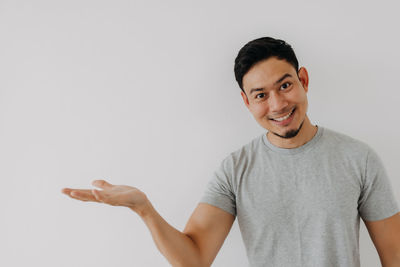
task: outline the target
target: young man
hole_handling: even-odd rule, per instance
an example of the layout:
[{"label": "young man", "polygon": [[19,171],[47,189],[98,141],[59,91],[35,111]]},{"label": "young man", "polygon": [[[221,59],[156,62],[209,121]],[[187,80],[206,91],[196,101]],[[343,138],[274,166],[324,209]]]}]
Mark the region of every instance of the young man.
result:
[{"label": "young man", "polygon": [[63,189],[63,193],[80,200],[101,202],[113,205],[128,207],[139,214],[150,230],[157,247],[173,266],[210,266],[227,236],[236,217],[243,237],[250,266],[277,266],[281,267],[310,266],[326,267],[339,266],[360,266],[359,253],[359,224],[362,217],[380,257],[383,267],[400,266],[400,215],[398,206],[382,163],[376,153],[366,144],[334,131],[312,124],[307,115],[308,73],[304,67],[299,68],[295,54],[290,45],[281,40],[266,37],[251,41],[241,49],[235,61],[235,76],[240,87],[243,101],[258,123],[268,131],[232,153],[225,158],[209,183],[203,196],[182,233],[171,226],[157,213],[144,193],[133,187],[121,185],[112,185],[103,180],[96,180],[92,184],[104,190]]}]

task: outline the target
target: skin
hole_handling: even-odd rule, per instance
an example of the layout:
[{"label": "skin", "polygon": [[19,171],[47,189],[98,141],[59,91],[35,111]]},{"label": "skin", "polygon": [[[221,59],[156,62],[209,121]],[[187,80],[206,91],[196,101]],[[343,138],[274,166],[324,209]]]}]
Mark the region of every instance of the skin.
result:
[{"label": "skin", "polygon": [[[307,114],[308,103],[307,99],[308,85],[309,80],[307,70],[302,66],[296,74],[295,68],[286,61],[275,58],[270,58],[254,65],[243,77],[243,88],[245,92],[240,92],[245,104],[256,120],[261,126],[269,131],[267,135],[268,140],[274,145],[283,148],[295,148],[305,144],[314,136],[317,131],[317,127],[311,124]],[[370,236],[378,253],[383,267],[391,267],[400,266],[400,212],[390,217],[382,220],[370,222],[364,221]],[[275,124],[269,119],[283,116],[289,113],[294,106],[296,109],[293,119],[289,124],[281,126]],[[287,73],[291,76],[282,79]],[[261,89],[254,91],[250,94],[251,89]]]},{"label": "skin", "polygon": [[[235,219],[233,215],[221,209],[205,203],[199,203],[186,224],[185,229],[181,232],[170,225],[158,214],[145,194],[137,188],[124,185],[113,185],[103,180],[95,180],[91,184],[101,189],[79,189],[63,188],[61,192],[72,198],[82,201],[89,201],[102,203],[114,206],[124,206],[129,208],[139,215],[149,229],[156,245],[172,266],[188,266],[197,267],[210,266],[215,258],[230,230]],[[293,66],[284,60],[269,58],[254,65],[243,77],[243,91],[241,95],[244,103],[259,124],[268,131],[267,138],[273,145],[283,148],[296,148],[310,141],[317,132],[317,127],[311,123],[307,115],[308,103],[307,99],[308,85],[309,80],[307,70],[303,67],[297,72]],[[389,267],[400,266],[400,212],[391,218],[374,222],[365,222],[368,230],[381,259],[382,266]],[[270,119],[284,116],[290,112],[295,107],[292,120],[284,125],[277,125]],[[257,88],[255,92],[250,91]]]},{"label": "skin", "polygon": [[92,185],[100,188],[103,190],[91,189],[79,189],[63,188],[62,193],[66,194],[72,198],[83,201],[87,201],[103,203],[108,204],[114,206],[123,206],[127,207],[140,214],[147,208],[148,200],[145,194],[137,188],[125,185],[113,185],[104,180],[93,180]]},{"label": "skin", "polygon": [[[260,126],[268,130],[267,137],[270,142],[274,145],[283,148],[296,148],[308,142],[314,136],[317,131],[317,127],[312,125],[307,115],[308,102],[307,100],[308,84],[309,80],[307,70],[302,66],[297,73],[294,67],[286,61],[273,57],[266,60],[261,61],[254,65],[243,77],[243,90],[246,91],[241,93],[244,103]],[[281,125],[274,124],[271,118],[281,117],[288,114],[294,108],[296,108],[293,119],[288,125]],[[251,89],[258,89],[252,92]],[[283,80],[280,79],[286,75]]]},{"label": "skin", "polygon": [[167,223],[154,208],[144,193],[138,189],[134,187],[123,185],[113,185],[104,180],[96,180],[91,184],[103,190],[91,189],[79,189],[63,188],[61,192],[72,198],[82,201],[98,202],[115,206],[124,206],[129,208],[138,214],[142,219],[150,231],[154,242],[161,253],[162,253],[172,266],[182,267],[186,266],[197,267],[211,266],[212,263],[221,247],[229,232],[235,219],[233,215],[211,205],[204,203],[199,203],[189,219],[187,224],[182,232],[176,229]]},{"label": "skin", "polygon": [[[172,266],[210,266],[215,258],[230,230],[235,219],[233,215],[221,209],[205,203],[199,203],[189,219],[183,231],[179,231],[167,223],[154,208],[145,193],[134,187],[123,185],[113,185],[104,180],[93,180],[92,185],[101,189],[81,189],[63,188],[61,192],[72,198],[82,201],[89,201],[107,204],[115,206],[125,206],[137,213],[143,220],[151,232],[153,239],[161,253],[165,256]],[[284,60],[268,59],[252,67],[243,79],[246,94],[242,93],[244,102],[259,124],[274,134],[267,136],[272,143],[281,147],[296,147],[302,145],[312,138],[316,131],[316,127],[311,124],[306,116],[307,104],[308,77],[306,69],[301,67],[298,77],[294,68]],[[294,119],[290,124],[283,126],[273,125],[267,118],[285,115],[291,107],[296,107]],[[264,88],[262,92],[270,96],[264,99],[253,99],[249,92],[254,86]],[[278,90],[283,83],[292,83],[285,92]],[[273,84],[285,74],[291,75],[280,82],[279,86]]]}]

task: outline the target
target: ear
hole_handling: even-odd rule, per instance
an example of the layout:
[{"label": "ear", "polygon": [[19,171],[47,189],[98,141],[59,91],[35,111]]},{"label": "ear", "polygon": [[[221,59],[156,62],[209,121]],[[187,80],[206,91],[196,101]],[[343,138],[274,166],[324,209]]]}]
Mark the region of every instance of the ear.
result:
[{"label": "ear", "polygon": [[241,95],[244,102],[247,108],[249,108],[249,104],[250,105],[246,94],[242,91],[241,90]]},{"label": "ear", "polygon": [[309,80],[308,73],[305,67],[301,67],[298,72],[298,77],[302,85],[306,92],[308,92],[308,88]]}]

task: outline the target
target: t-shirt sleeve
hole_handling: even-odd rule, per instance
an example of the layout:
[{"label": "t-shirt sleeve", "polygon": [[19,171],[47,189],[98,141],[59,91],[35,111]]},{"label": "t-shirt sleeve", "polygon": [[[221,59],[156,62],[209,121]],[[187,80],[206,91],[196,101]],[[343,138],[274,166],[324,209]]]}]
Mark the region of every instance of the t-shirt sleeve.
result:
[{"label": "t-shirt sleeve", "polygon": [[236,199],[232,185],[232,180],[233,176],[231,163],[228,159],[224,159],[217,170],[213,174],[207,185],[204,193],[200,200],[200,202],[206,203],[217,207],[235,216],[236,216]]},{"label": "t-shirt sleeve", "polygon": [[388,176],[381,160],[375,151],[370,148],[366,160],[366,165],[362,190],[359,198],[358,205],[359,213],[363,220],[370,221],[375,221],[387,218],[399,212],[399,206],[397,202]]}]

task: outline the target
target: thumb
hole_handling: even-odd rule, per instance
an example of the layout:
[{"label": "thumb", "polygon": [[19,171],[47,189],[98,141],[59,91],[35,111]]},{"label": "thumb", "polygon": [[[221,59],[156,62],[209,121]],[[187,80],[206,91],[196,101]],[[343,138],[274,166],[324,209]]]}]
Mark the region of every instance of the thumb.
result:
[{"label": "thumb", "polygon": [[94,180],[92,183],[92,185],[98,187],[102,189],[109,189],[113,187],[113,185],[104,180]]}]

